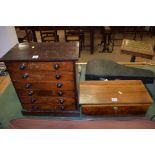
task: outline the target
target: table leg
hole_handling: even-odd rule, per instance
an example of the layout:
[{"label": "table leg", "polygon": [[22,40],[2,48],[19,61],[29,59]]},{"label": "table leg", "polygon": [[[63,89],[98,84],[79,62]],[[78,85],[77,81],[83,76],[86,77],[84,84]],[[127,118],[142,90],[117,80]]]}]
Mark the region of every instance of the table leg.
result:
[{"label": "table leg", "polygon": [[133,55],[131,58],[130,62],[135,62],[136,58],[137,57]]},{"label": "table leg", "polygon": [[92,55],[94,52],[94,29],[95,28],[91,27],[90,34],[90,44],[91,48],[90,46],[91,50],[90,48],[91,51],[90,51]]},{"label": "table leg", "polygon": [[35,42],[37,42],[36,33],[35,35],[35,30],[32,30],[33,40]]}]

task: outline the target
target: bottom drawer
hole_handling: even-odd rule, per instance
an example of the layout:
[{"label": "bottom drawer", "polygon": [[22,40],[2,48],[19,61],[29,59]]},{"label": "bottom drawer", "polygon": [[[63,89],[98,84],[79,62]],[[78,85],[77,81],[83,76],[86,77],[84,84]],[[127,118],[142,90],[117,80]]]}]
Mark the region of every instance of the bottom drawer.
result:
[{"label": "bottom drawer", "polygon": [[29,111],[61,111],[72,110],[76,110],[76,106],[74,105],[67,105],[53,104],[22,104],[23,109]]},{"label": "bottom drawer", "polygon": [[81,108],[82,114],[89,115],[103,115],[116,116],[120,116],[137,115],[141,115],[145,114],[147,110],[150,105],[151,104],[134,104],[136,105],[132,104],[133,105],[129,104],[127,105],[123,105],[125,106],[119,105],[81,105]]}]

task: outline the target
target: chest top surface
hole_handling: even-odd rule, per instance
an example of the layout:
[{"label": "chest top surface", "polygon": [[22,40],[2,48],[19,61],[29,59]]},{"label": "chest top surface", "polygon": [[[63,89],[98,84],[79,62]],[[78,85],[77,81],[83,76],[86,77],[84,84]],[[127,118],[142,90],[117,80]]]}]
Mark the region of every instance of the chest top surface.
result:
[{"label": "chest top surface", "polygon": [[141,81],[135,80],[113,80],[111,81],[82,81],[80,84],[80,104],[127,104],[125,103],[132,104],[149,104],[153,103],[153,102],[149,94]]},{"label": "chest top surface", "polygon": [[79,43],[77,42],[67,42],[69,43],[63,42],[46,42],[44,43],[21,43],[16,45],[1,58],[0,60],[5,62],[6,61],[71,61],[78,60],[79,54]]}]

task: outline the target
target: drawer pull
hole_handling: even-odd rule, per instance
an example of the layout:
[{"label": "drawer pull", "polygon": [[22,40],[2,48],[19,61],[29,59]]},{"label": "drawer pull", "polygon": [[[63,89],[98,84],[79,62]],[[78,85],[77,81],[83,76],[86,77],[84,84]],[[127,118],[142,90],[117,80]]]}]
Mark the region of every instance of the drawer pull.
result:
[{"label": "drawer pull", "polygon": [[30,83],[26,83],[25,86],[26,90],[27,89],[31,87],[31,84]]},{"label": "drawer pull", "polygon": [[64,110],[64,106],[61,106],[61,110],[63,111]]},{"label": "drawer pull", "polygon": [[29,77],[28,73],[25,73],[22,77],[25,79],[27,79]]},{"label": "drawer pull", "polygon": [[37,100],[34,98],[32,98],[31,101],[31,103],[35,103]]},{"label": "drawer pull", "polygon": [[55,64],[54,67],[55,70],[57,70],[61,67],[60,66],[59,64]]},{"label": "drawer pull", "polygon": [[57,83],[57,88],[61,88],[62,87],[62,83]]},{"label": "drawer pull", "polygon": [[24,70],[26,68],[25,64],[21,64],[23,65],[20,65],[19,69],[20,67],[20,70]]},{"label": "drawer pull", "polygon": [[113,107],[114,112],[115,111],[118,111],[118,107]]},{"label": "drawer pull", "polygon": [[58,95],[61,96],[63,95],[63,92],[62,91],[58,91]]},{"label": "drawer pull", "polygon": [[64,99],[59,99],[59,103],[62,104],[64,103]]},{"label": "drawer pull", "polygon": [[39,107],[35,105],[33,105],[32,108],[34,110],[39,110]]},{"label": "drawer pull", "polygon": [[28,94],[28,96],[31,96],[35,93],[33,91],[29,91]]},{"label": "drawer pull", "polygon": [[61,75],[60,74],[56,74],[56,76],[55,76],[58,81],[61,77]]}]

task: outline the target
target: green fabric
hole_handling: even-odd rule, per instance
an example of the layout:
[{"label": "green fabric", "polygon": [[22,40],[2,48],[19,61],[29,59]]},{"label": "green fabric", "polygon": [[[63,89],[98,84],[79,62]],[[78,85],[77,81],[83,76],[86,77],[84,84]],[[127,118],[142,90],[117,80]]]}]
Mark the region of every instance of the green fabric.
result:
[{"label": "green fabric", "polygon": [[145,116],[146,118],[151,120],[155,120],[155,103],[151,104],[147,111]]},{"label": "green fabric", "polygon": [[22,116],[20,112],[21,110],[21,106],[19,100],[17,96],[14,88],[12,84],[12,82],[7,88],[4,93],[0,96],[0,121],[3,127],[6,128],[8,127],[9,123],[9,121],[13,118],[17,117],[21,117]]},{"label": "green fabric", "polygon": [[88,62],[86,69],[86,74],[89,75],[104,76],[108,76],[125,77],[123,76],[132,77],[147,77],[154,78],[155,76],[154,72],[145,69],[125,66],[126,65],[121,65],[113,61],[104,59],[93,59]]}]

